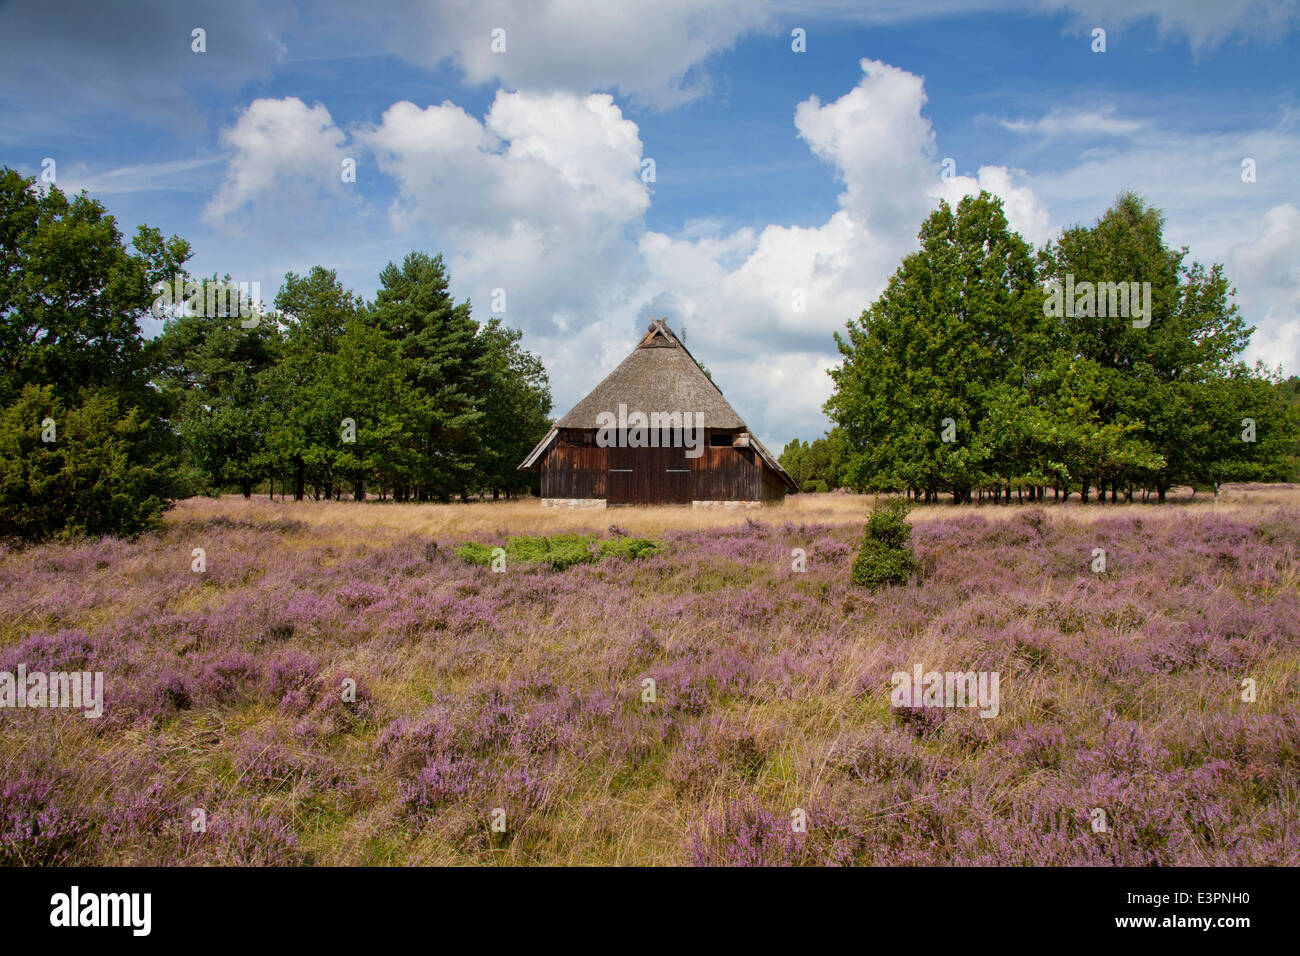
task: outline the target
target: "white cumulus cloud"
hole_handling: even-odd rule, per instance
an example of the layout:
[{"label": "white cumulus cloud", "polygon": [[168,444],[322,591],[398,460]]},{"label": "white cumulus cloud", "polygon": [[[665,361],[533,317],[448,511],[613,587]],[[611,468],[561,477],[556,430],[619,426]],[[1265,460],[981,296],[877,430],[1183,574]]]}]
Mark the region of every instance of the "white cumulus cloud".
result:
[{"label": "white cumulus cloud", "polygon": [[702,352],[723,357],[709,366],[729,394],[736,390],[753,426],[777,444],[793,435],[815,436],[825,425],[820,410],[832,387],[824,370],[836,364],[832,336],[879,294],[903,255],[915,248],[918,226],[941,197],[952,203],[983,188],[1003,198],[1010,225],[1035,242],[1049,236],[1047,210],[1012,170],[986,165],[975,175],[942,180],[933,129],[923,110],[926,100],[921,77],[877,61],[863,60],[860,84],[836,100],[823,105],[815,95],[797,105],[795,127],[814,153],[831,164],[844,186],[837,211],[822,225],[810,228],[769,225],[757,233],[745,228],[729,236],[705,238],[672,237],[648,231],[639,244],[660,304],[689,326],[691,340]]},{"label": "white cumulus cloud", "polygon": [[294,96],[281,99],[257,99],[250,104],[233,126],[222,131],[221,144],[233,152],[223,185],[204,210],[204,218],[210,223],[238,229],[241,223],[254,223],[267,229],[286,224],[280,214],[291,209],[297,214],[292,226],[302,230],[314,206],[323,198],[340,198],[346,195],[342,175],[346,134],[336,126],[327,108],[319,103],[309,107]]}]

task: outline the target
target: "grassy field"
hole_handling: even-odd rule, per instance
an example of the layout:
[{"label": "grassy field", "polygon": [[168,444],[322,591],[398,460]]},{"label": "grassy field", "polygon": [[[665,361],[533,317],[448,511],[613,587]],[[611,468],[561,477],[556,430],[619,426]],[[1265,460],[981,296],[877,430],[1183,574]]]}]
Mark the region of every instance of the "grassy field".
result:
[{"label": "grassy field", "polygon": [[[612,521],[638,535],[743,525],[749,520],[837,525],[850,524],[860,528],[875,496],[834,493],[790,495],[781,505],[728,509],[694,509],[682,507],[620,507],[612,509],[541,508],[536,499],[442,504],[380,502],[372,499],[359,508],[352,500],[295,502],[258,496],[247,500],[233,495],[221,499],[193,498],[179,503],[170,515],[171,524],[188,520],[200,522],[214,518],[268,521],[289,518],[320,528],[331,526],[346,532],[361,528],[388,528],[436,536],[469,534],[506,529],[515,534],[547,534],[586,529],[603,529]],[[910,514],[913,524],[973,511],[994,522],[1041,509],[1049,518],[1083,522],[1129,513],[1157,518],[1191,514],[1240,514],[1278,506],[1300,507],[1300,485],[1224,485],[1218,500],[1206,493],[1194,494],[1190,488],[1175,489],[1164,508],[1150,503],[1082,504],[1076,495],[1063,505],[1048,500],[1041,508],[1031,505],[972,504],[955,510],[950,504],[917,505]]]},{"label": "grassy field", "polygon": [[[1185,492],[1169,504],[923,507],[911,514],[923,579],[874,594],[851,586],[848,573],[870,499],[848,495],[795,496],[782,506],[726,513],[682,509],[544,510],[534,501],[449,505],[189,499],[173,509],[163,530],[132,542],[108,539],[0,552],[0,671],[102,670],[107,690],[100,720],[61,710],[0,709],[0,863],[655,864],[1300,864],[1300,488],[1226,487],[1218,498]],[[605,540],[627,534],[657,539],[660,553],[634,561],[612,557],[563,569],[515,565],[498,574],[454,554],[467,541],[504,546],[510,536],[577,532]],[[891,707],[891,674],[923,670],[998,673],[1001,703],[994,718],[970,708]],[[1106,550],[1106,571],[1093,571],[1095,548]],[[194,548],[204,549],[205,570],[192,570]],[[793,549],[806,553],[806,571],[794,570]]]}]

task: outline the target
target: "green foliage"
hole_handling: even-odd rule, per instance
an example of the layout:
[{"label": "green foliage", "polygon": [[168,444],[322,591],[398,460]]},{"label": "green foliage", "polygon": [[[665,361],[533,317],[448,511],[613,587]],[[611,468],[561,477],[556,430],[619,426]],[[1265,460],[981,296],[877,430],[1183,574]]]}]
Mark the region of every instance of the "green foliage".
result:
[{"label": "green foliage", "polygon": [[122,410],[117,397],[104,390],[86,394],[83,404],[67,409],[55,396],[53,387],[27,385],[15,403],[0,412],[0,537],[37,541],[55,536],[118,534],[132,536],[153,527],[167,506],[171,482],[165,465],[151,459],[146,439],[147,423],[139,409]]},{"label": "green foliage", "polygon": [[[594,536],[577,534],[557,534],[549,536],[520,536],[510,538],[504,548],[507,565],[543,565],[559,570],[609,557],[631,560],[652,556],[661,550],[659,543],[651,540],[627,537],[596,541]],[[469,542],[456,548],[455,553],[465,561],[490,567],[493,548],[476,542]]]},{"label": "green foliage", "polygon": [[599,548],[600,557],[615,557],[627,560],[636,560],[652,556],[659,553],[662,549],[659,543],[649,539],[625,537],[601,540]]},{"label": "green foliage", "polygon": [[904,584],[918,571],[919,566],[914,553],[908,543],[911,535],[911,527],[905,519],[911,506],[904,499],[892,499],[875,505],[866,523],[864,536],[851,569],[851,580],[854,585],[868,588],[874,591],[889,585]]},{"label": "green foliage", "polygon": [[[414,253],[384,269],[376,302],[370,306],[342,286],[335,271],[316,266],[303,275],[288,273],[271,312],[252,323],[239,296],[200,294],[188,309],[172,302],[160,337],[146,343],[139,324],[163,298],[155,284],[187,280],[188,244],[142,225],[130,249],[102,205],[84,195],[69,199],[55,187],[44,191],[9,169],[0,169],[0,411],[7,425],[3,525],[10,534],[39,537],[71,530],[135,533],[178,495],[239,489],[247,496],[268,478],[302,499],[310,488],[328,498],[350,489],[360,499],[370,484],[400,500],[525,493],[537,479],[516,466],[550,424],[551,396],[540,359],[520,347],[521,333],[494,320],[482,327],[471,318],[469,304],[452,302],[442,257]],[[31,444],[36,406],[58,421],[59,444]],[[52,503],[32,498],[57,489],[63,498]]]},{"label": "green foliage", "polygon": [[[839,427],[835,427],[825,436],[809,443],[794,439],[788,443],[777,460],[803,491],[816,490],[825,491],[843,484],[843,477],[845,448],[843,432]],[[814,488],[806,487],[813,482]]]},{"label": "green foliage", "polygon": [[493,548],[476,542],[467,542],[455,548],[455,554],[466,562],[486,566],[490,566]]},{"label": "green foliage", "polygon": [[[187,461],[201,476],[202,490],[213,491],[233,484],[248,494],[262,472],[261,456],[265,429],[261,375],[278,359],[282,344],[276,327],[270,321],[260,321],[250,329],[242,315],[250,304],[236,293],[227,302],[213,296],[214,305],[220,303],[218,316],[179,314],[169,318],[154,346],[161,367],[156,380],[174,408],[178,430]],[[229,275],[219,281],[215,275],[205,283],[232,285]]]},{"label": "green foliage", "polygon": [[542,563],[556,570],[562,570],[577,564],[593,562],[596,556],[591,547],[593,540],[592,536],[573,534],[558,534],[549,536],[522,536],[509,539],[506,548],[507,559],[526,565]]},{"label": "green foliage", "polygon": [[333,355],[339,351],[339,342],[352,322],[365,307],[360,297],[343,287],[335,271],[316,265],[304,277],[289,271],[275,300],[275,307],[285,321],[289,345]]},{"label": "green foliage", "polygon": [[[839,459],[843,483],[860,490],[951,492],[955,501],[969,500],[974,491],[1055,488],[1062,493],[1149,488],[1161,498],[1175,484],[1214,485],[1231,480],[1276,480],[1292,469],[1296,417],[1266,372],[1246,369],[1237,359],[1252,333],[1239,316],[1221,266],[1184,265],[1185,254],[1165,247],[1161,214],[1127,192],[1093,226],[1068,229],[1033,260],[1028,246],[1007,225],[999,200],[983,194],[963,199],[955,213],[944,203],[921,226],[921,250],[905,258],[880,298],[837,339],[844,363],[831,373],[836,389],[825,408],[840,429]],[[1150,282],[1151,314],[1134,326],[1134,317],[1079,311],[1073,316],[1045,307],[1047,284]],[[1247,418],[1255,422],[1256,440],[1241,440]]]},{"label": "green foliage", "polygon": [[141,226],[133,253],[125,244],[115,220],[100,203],[82,194],[69,199],[55,186],[44,191],[12,170],[0,168],[0,403],[10,404],[27,384],[50,385],[59,399],[78,402],[83,391],[106,387],[139,401],[149,378],[146,348],[137,320],[146,315],[153,300],[150,283],[170,279],[190,252],[178,238],[164,242],[156,231]]},{"label": "green foliage", "polygon": [[[170,423],[173,410],[166,395],[152,384],[158,358],[154,344],[145,342],[138,322],[150,314],[154,282],[171,282],[190,255],[187,243],[142,225],[130,247],[103,206],[83,193],[70,199],[56,187],[37,189],[34,180],[0,167],[0,423],[0,533],[30,540],[63,534],[135,534],[152,524],[182,488],[177,479],[179,443]],[[56,440],[41,441],[42,420],[53,419]]]},{"label": "green foliage", "polygon": [[[845,479],[850,486],[867,489],[946,488],[960,501],[987,477],[988,444],[975,428],[988,412],[997,382],[1023,383],[1033,356],[1042,348],[1045,321],[1029,246],[1008,227],[999,200],[983,193],[963,199],[955,213],[944,203],[927,219],[919,234],[921,250],[906,257],[879,300],[855,322],[848,323],[848,338],[835,337],[845,362],[831,373],[837,389],[825,408],[843,430],[849,450]],[[949,418],[958,440],[944,442],[944,420]]]},{"label": "green foliage", "polygon": [[821,479],[810,479],[803,482],[800,490],[805,493],[823,493],[828,492],[829,488],[825,480]]},{"label": "green foliage", "polygon": [[482,444],[476,471],[476,484],[481,488],[514,493],[525,492],[541,481],[536,473],[519,471],[518,465],[550,426],[551,398],[548,379],[544,366],[538,357],[520,347],[521,331],[503,326],[498,319],[493,319],[480,329],[479,337],[485,348],[490,379],[489,388],[482,408],[485,416],[482,432]]},{"label": "green foliage", "polygon": [[482,407],[492,379],[485,342],[477,337],[478,325],[471,319],[469,302],[455,303],[448,292],[449,280],[441,257],[412,252],[399,267],[391,263],[380,273],[381,284],[372,313],[374,323],[391,343],[417,402],[411,412],[412,457],[397,496],[446,500],[453,494],[467,495],[473,485],[486,415]]},{"label": "green foliage", "polygon": [[808,445],[795,438],[786,444],[781,454],[778,458],[778,462],[797,484],[802,487],[806,479],[807,473],[805,461]]},{"label": "green foliage", "polygon": [[550,392],[542,362],[519,346],[521,333],[494,320],[481,327],[469,317],[469,305],[452,303],[441,258],[412,253],[400,267],[388,265],[376,304],[369,307],[340,284],[335,271],[316,266],[305,277],[290,273],[275,300],[276,313],[250,329],[231,316],[180,316],[168,324],[160,346],[166,357],[165,393],[173,398],[189,465],[202,475],[205,488],[238,487],[247,497],[256,483],[270,477],[302,499],[309,487],[328,498],[351,492],[358,499],[375,490],[401,500],[447,500],[453,495],[526,493],[537,476],[516,470],[518,463],[549,426]]},{"label": "green foliage", "polygon": [[[1283,428],[1282,466],[1284,470],[1284,480],[1291,482],[1300,482],[1300,375],[1292,375],[1287,380],[1275,382],[1276,397],[1284,410],[1291,427],[1289,431]],[[1289,440],[1284,437],[1290,435]]]}]

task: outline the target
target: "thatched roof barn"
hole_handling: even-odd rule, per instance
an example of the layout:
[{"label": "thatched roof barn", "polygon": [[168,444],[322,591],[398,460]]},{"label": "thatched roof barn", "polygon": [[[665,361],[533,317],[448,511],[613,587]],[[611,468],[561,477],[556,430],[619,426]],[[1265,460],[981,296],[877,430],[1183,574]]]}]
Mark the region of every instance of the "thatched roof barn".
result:
[{"label": "thatched roof barn", "polygon": [[751,431],[664,320],[654,320],[632,353],[569,412],[558,420],[519,467],[540,470],[543,505],[595,506],[634,504],[686,504],[701,506],[779,501],[796,484]]}]

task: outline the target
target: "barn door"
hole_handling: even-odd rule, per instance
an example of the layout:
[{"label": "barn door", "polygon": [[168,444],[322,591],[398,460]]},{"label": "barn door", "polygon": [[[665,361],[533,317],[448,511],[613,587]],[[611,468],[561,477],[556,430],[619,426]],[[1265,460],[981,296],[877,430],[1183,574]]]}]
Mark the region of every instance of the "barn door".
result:
[{"label": "barn door", "polygon": [[675,448],[609,448],[609,465],[606,487],[607,505],[688,504],[693,500],[694,479],[690,460],[685,457],[685,449]]},{"label": "barn door", "polygon": [[632,454],[633,449],[611,447],[607,449],[608,472],[606,480],[606,505],[628,505],[637,503],[635,461]]},{"label": "barn door", "polygon": [[690,504],[693,499],[694,479],[690,459],[685,458],[685,449],[680,447],[659,449],[662,454],[661,464],[665,477],[665,504]]}]

